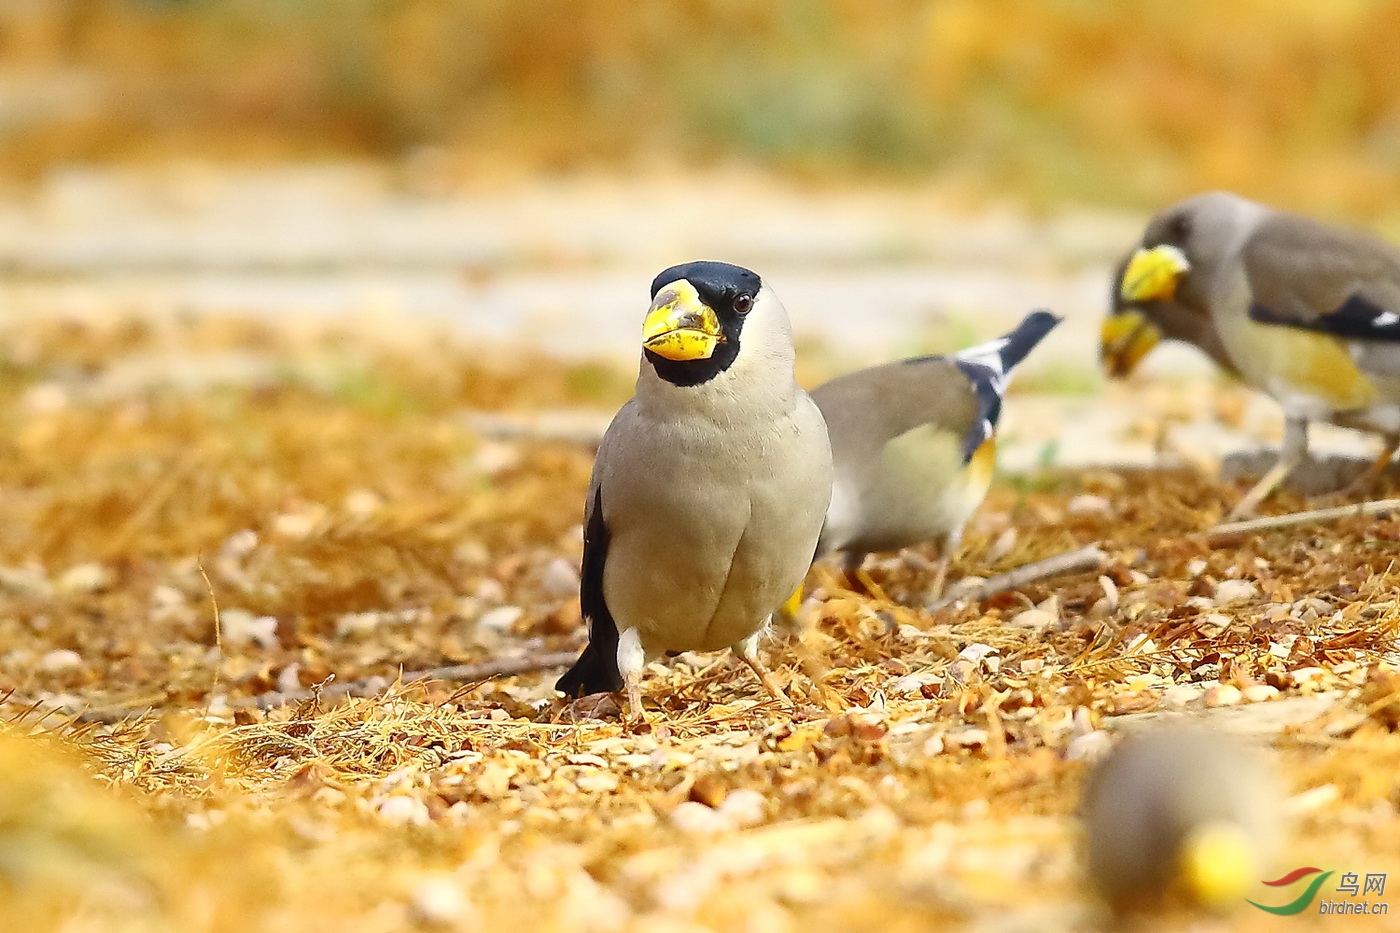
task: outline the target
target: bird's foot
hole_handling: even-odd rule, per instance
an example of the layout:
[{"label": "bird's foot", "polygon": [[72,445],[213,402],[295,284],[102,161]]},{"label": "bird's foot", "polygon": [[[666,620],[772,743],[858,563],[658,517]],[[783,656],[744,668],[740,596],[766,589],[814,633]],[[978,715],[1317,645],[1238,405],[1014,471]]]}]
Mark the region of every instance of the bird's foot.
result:
[{"label": "bird's foot", "polygon": [[783,692],[770,673],[760,661],[757,655],[757,642],[762,630],[734,646],[735,653],[753,672],[771,698],[784,707],[796,708],[795,702]]},{"label": "bird's foot", "polygon": [[946,588],[949,562],[947,558],[941,556],[936,563],[934,578],[928,589],[929,599],[936,600],[942,597]]}]

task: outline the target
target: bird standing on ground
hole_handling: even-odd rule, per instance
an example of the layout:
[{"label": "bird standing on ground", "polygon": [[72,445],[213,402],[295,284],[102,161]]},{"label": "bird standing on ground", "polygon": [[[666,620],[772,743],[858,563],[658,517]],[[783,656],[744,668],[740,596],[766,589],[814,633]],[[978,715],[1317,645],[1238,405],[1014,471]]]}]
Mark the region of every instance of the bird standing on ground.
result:
[{"label": "bird standing on ground", "polygon": [[1252,753],[1240,737],[1219,735],[1198,726],[1159,727],[1122,740],[1090,775],[1081,811],[1086,833],[1087,868],[1091,882],[1106,901],[1118,912],[1159,910],[1176,899],[1190,906],[1220,909],[1237,904],[1249,886],[1262,878],[1275,842],[1274,822],[1279,812],[1278,791],[1262,760]]},{"label": "bird standing on ground", "polygon": [[961,541],[964,525],[989,489],[995,458],[995,430],[1013,369],[1062,318],[1040,309],[1028,315],[1015,330],[998,339],[948,356],[924,356],[871,367],[833,379],[811,393],[827,422],[835,468],[833,493],[816,556],[843,552],[848,570],[854,570],[867,553],[894,550],[934,540],[941,545],[933,589],[941,592],[949,562]]},{"label": "bird standing on ground", "polygon": [[570,696],[626,689],[632,717],[642,717],[639,677],[647,662],[666,651],[733,649],[776,699],[782,695],[756,656],[757,641],[769,617],[799,585],[810,564],[830,496],[832,468],[826,429],[817,407],[795,381],[793,340],[786,310],[755,272],[720,262],[695,262],[666,269],[651,284],[652,303],[643,326],[643,351],[635,396],[618,412],[600,443],[588,492],[580,595],[582,612],[589,624],[589,645],[556,687]]},{"label": "bird standing on ground", "polygon": [[1192,342],[1251,385],[1272,395],[1285,411],[1285,435],[1279,460],[1231,512],[1231,518],[1249,515],[1307,455],[1309,423],[1318,420],[1380,433],[1385,440],[1384,452],[1360,482],[1369,486],[1400,445],[1400,251],[1373,237],[1332,228],[1303,217],[1271,209],[1228,193],[1217,192],[1194,197],[1164,210],[1150,221],[1136,250],[1122,267],[1115,283],[1116,307],[1103,327],[1102,352],[1109,375],[1126,375],[1163,335]]}]

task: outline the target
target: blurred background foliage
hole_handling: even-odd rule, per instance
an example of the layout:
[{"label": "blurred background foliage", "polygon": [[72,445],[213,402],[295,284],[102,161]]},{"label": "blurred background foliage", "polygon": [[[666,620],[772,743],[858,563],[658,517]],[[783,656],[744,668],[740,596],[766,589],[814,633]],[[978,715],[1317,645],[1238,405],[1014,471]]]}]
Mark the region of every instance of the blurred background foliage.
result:
[{"label": "blurred background foliage", "polygon": [[671,164],[689,168],[740,159],[811,176],[945,177],[975,192],[1016,194],[1032,202],[1083,201],[1147,207],[1198,189],[1221,186],[1297,208],[1364,217],[1387,213],[1400,191],[1400,2],[1389,0],[1059,0],[547,0],[8,0],[0,6],[0,167],[30,175],[58,162],[171,155],[262,158],[346,155],[401,157],[431,148],[469,171],[503,167],[522,171]]}]

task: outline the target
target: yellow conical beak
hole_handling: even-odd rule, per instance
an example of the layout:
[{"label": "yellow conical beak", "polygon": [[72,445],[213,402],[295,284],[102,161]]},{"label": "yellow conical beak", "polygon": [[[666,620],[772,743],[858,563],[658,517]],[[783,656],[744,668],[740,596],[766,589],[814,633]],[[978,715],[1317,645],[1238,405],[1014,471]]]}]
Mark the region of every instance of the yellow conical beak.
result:
[{"label": "yellow conical beak", "polygon": [[1111,378],[1121,378],[1130,374],[1142,359],[1155,347],[1162,337],[1160,329],[1138,310],[1128,310],[1109,316],[1103,323],[1101,331],[1101,358],[1106,371]]},{"label": "yellow conical beak", "polygon": [[725,339],[714,310],[703,302],[694,286],[687,280],[681,279],[667,285],[658,292],[644,321],[643,346],[648,350],[666,359],[678,361],[708,359]]},{"label": "yellow conical beak", "polygon": [[1155,247],[1139,249],[1132,255],[1119,284],[1119,293],[1122,300],[1131,303],[1140,303],[1174,298],[1179,279],[1190,270],[1190,264],[1183,252],[1175,246],[1161,245]]},{"label": "yellow conical beak", "polygon": [[1223,908],[1240,899],[1257,876],[1256,855],[1244,830],[1237,825],[1225,822],[1214,822],[1195,828],[1185,840],[1181,854],[1181,879],[1189,895],[1198,903],[1208,907]]}]

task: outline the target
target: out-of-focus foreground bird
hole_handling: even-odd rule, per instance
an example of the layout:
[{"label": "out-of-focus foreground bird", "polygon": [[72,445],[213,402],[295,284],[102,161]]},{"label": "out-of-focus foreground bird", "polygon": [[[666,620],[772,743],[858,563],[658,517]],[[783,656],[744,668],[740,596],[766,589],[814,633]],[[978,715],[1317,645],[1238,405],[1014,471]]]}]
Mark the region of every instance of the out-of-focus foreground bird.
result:
[{"label": "out-of-focus foreground bird", "polygon": [[600,443],[588,492],[580,598],[589,627],[589,645],[556,686],[569,696],[626,689],[632,717],[642,717],[639,677],[646,663],[666,651],[734,649],[776,699],[782,695],[757,659],[757,641],[769,617],[800,584],[810,564],[830,497],[833,470],[826,429],[815,403],[795,382],[793,341],[787,311],[755,272],[720,262],[695,262],[666,269],[651,284],[652,303],[643,325],[643,350],[635,396],[618,412]]},{"label": "out-of-focus foreground bird", "polygon": [[1235,905],[1252,885],[1262,879],[1275,843],[1280,800],[1272,776],[1261,759],[1240,737],[1222,735],[1197,726],[1176,725],[1143,732],[1123,739],[1090,775],[1081,811],[1086,833],[1088,875],[1100,895],[1118,912],[1155,911],[1176,904],[1220,910]]},{"label": "out-of-focus foreground bird", "polygon": [[831,442],[835,473],[832,497],[816,556],[843,552],[848,570],[855,568],[867,553],[894,550],[933,540],[941,545],[933,591],[941,591],[949,562],[961,541],[964,525],[989,489],[995,460],[995,431],[1014,367],[1063,319],[1042,309],[1029,314],[1013,331],[995,340],[951,355],[918,357],[867,368],[833,379],[811,393],[825,418]]},{"label": "out-of-focus foreground bird", "polygon": [[1149,222],[1138,247],[1120,267],[1114,284],[1115,308],[1102,329],[1102,356],[1110,376],[1126,376],[1163,336],[1193,343],[1250,385],[1274,396],[1285,412],[1285,435],[1279,460],[1233,509],[1231,517],[1247,516],[1307,455],[1309,423],[1317,420],[1379,433],[1385,438],[1384,452],[1360,482],[1370,484],[1400,445],[1400,251],[1375,237],[1330,227],[1303,217],[1275,210],[1228,193],[1217,192],[1194,197],[1162,211]]}]

